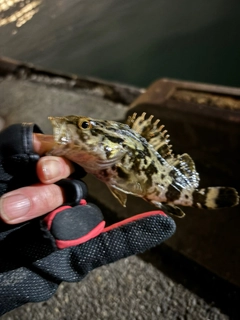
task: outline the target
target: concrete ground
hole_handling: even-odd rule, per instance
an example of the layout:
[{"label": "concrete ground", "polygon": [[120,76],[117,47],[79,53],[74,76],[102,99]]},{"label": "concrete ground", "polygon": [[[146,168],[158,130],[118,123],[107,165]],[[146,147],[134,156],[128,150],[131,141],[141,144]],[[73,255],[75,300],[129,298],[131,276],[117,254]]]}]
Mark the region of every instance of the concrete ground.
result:
[{"label": "concrete ground", "polygon": [[[2,320],[29,319],[33,320],[48,319],[87,319],[130,319],[203,320],[211,320],[240,319],[237,303],[239,296],[238,289],[225,282],[188,260],[169,250],[167,245],[163,245],[140,256],[133,256],[95,270],[88,275],[81,283],[61,284],[56,294],[47,302],[25,305],[3,316]],[[94,117],[120,120],[124,118],[127,109],[125,104],[115,102],[104,98],[104,90],[97,88],[89,89],[71,88],[62,83],[62,85],[55,85],[38,77],[32,78],[21,76],[20,78],[12,75],[0,77],[0,125],[4,126],[18,122],[36,122],[46,134],[52,132],[47,117],[51,115],[75,114],[90,115]],[[109,222],[117,220],[119,217],[112,216],[106,209],[106,217]],[[60,84],[63,79],[59,78]]]},{"label": "concrete ground", "polygon": [[150,263],[145,262],[141,258],[133,256],[110,265],[102,267],[90,273],[81,283],[71,284],[63,283],[59,288],[55,296],[46,302],[34,304],[29,304],[9,313],[2,317],[2,320],[15,320],[22,319],[26,320],[55,319],[68,319],[75,320],[79,319],[90,320],[117,319],[115,320],[130,319],[139,320],[148,319],[191,320],[225,320],[230,318],[213,305],[207,303],[180,284],[172,280]]}]

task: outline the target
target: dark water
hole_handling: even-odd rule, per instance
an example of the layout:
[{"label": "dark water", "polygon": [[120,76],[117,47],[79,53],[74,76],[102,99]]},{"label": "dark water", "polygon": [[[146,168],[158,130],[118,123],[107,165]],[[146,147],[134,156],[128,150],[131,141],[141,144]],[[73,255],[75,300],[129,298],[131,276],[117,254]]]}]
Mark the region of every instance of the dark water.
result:
[{"label": "dark water", "polygon": [[[16,5],[7,10],[1,7],[7,0],[0,0],[1,19],[0,24],[0,54],[9,57],[33,63],[43,67],[86,76],[93,76],[139,86],[146,86],[157,78],[166,77],[235,86],[240,86],[240,0],[203,0],[199,1],[187,0],[105,0],[101,1],[61,0],[16,1]],[[23,18],[32,13],[30,4],[34,10],[38,10],[31,19],[20,27],[15,26],[22,23],[18,21],[6,24],[6,18],[10,17],[27,6]]]}]

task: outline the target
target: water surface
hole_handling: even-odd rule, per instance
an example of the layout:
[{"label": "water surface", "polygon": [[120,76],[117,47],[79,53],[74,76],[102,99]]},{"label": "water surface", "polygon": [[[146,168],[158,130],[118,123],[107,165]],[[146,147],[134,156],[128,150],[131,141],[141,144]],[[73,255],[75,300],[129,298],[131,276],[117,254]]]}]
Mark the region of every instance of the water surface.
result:
[{"label": "water surface", "polygon": [[[184,0],[127,0],[95,0],[91,1],[73,0],[39,0],[35,1],[17,0],[8,1],[0,0],[0,54],[8,57],[33,63],[43,67],[78,74],[84,76],[93,76],[139,86],[146,86],[157,78],[165,77],[235,86],[240,86],[239,70],[240,66],[240,0],[204,0],[200,1]],[[7,8],[6,3],[13,3]]]}]

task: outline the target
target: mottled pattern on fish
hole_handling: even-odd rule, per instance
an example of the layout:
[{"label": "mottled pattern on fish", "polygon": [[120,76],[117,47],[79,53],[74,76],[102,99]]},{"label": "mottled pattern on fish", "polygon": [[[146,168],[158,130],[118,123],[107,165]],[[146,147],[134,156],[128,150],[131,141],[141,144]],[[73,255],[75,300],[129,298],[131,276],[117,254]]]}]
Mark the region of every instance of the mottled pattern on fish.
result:
[{"label": "mottled pattern on fish", "polygon": [[169,136],[163,125],[159,125],[160,120],[153,121],[153,115],[145,119],[145,113],[138,117],[135,113],[128,118],[126,125],[115,121],[99,120],[80,116],[50,117],[53,127],[54,137],[57,144],[49,154],[63,156],[80,165],[87,171],[106,183],[113,195],[125,206],[127,199],[127,194],[138,196],[160,208],[164,205],[168,212],[180,216],[184,216],[183,211],[175,205],[212,209],[233,206],[238,204],[238,194],[234,188],[224,187],[211,187],[198,190],[199,178],[194,162],[188,154],[184,154],[175,156],[172,152],[172,147],[169,143]]}]

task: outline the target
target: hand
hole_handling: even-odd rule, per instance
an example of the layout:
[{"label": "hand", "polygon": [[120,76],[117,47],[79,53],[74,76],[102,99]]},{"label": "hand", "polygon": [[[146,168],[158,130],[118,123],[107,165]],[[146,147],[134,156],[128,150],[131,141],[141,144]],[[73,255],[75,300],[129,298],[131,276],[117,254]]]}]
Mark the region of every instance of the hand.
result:
[{"label": "hand", "polygon": [[[0,199],[0,216],[3,221],[9,224],[14,224],[26,221],[45,214],[62,205],[65,201],[63,189],[54,183],[62,179],[67,178],[70,174],[74,172],[74,167],[72,163],[66,159],[60,157],[44,156],[39,159],[36,165],[36,170],[37,176],[40,182],[30,186],[19,188],[18,189],[4,194]],[[42,140],[40,134],[33,134],[33,151],[42,156],[50,147],[53,138],[49,135],[49,141]]]},{"label": "hand", "polygon": [[[62,187],[53,184],[56,180],[64,178],[74,171],[73,164],[61,158],[49,157],[39,157],[44,153],[46,144],[38,140],[39,136],[34,136],[33,133],[40,133],[40,129],[35,125],[27,124],[11,126],[0,133],[0,180],[1,210],[2,222],[0,219],[0,315],[24,303],[42,301],[51,298],[61,281],[80,281],[93,269],[125,257],[142,252],[161,243],[170,237],[175,232],[175,222],[161,211],[153,211],[140,214],[105,228],[104,218],[99,208],[91,204],[87,204],[84,198],[83,186],[77,180],[72,190],[78,200],[82,199],[79,205],[58,207],[69,200],[69,189],[72,185],[61,183]],[[13,196],[27,197],[27,203],[20,199],[20,204],[13,210]],[[56,167],[52,170],[51,161],[57,161]],[[21,211],[25,205],[26,212],[24,216]],[[40,216],[54,209],[56,209],[43,217]],[[10,208],[8,202],[10,198]]]}]

